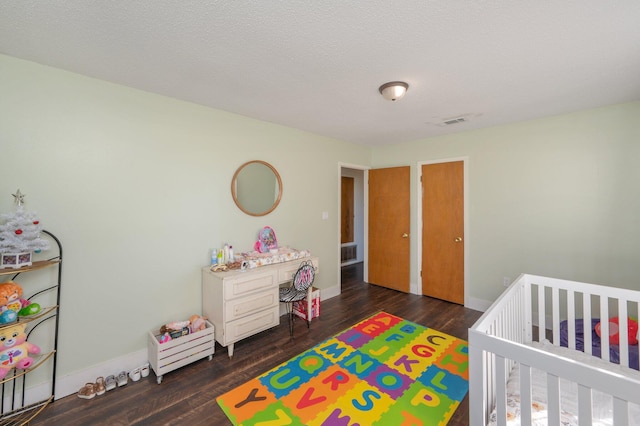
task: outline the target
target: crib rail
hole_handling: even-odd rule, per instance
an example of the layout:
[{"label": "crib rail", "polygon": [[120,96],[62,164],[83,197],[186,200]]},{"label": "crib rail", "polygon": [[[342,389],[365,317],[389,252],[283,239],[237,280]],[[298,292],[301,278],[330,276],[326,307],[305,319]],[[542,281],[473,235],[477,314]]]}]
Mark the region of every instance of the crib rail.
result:
[{"label": "crib rail", "polygon": [[[498,413],[506,413],[506,382],[513,367],[517,365],[521,372],[521,423],[526,424],[531,422],[531,367],[546,372],[550,419],[560,419],[559,379],[563,378],[578,384],[578,400],[581,419],[590,418],[590,406],[591,390],[596,389],[613,396],[616,424],[627,425],[628,410],[627,402],[640,403],[640,396],[637,391],[640,381],[537,349],[525,345],[533,340],[543,341],[548,337],[554,345],[560,345],[560,323],[566,318],[569,347],[575,349],[575,318],[584,319],[585,352],[591,354],[591,319],[620,316],[620,364],[629,367],[627,328],[627,316],[637,316],[640,299],[640,292],[616,288],[523,274],[498,298],[469,331],[470,381],[470,424],[475,425],[486,424],[490,413],[495,406]],[[609,337],[608,321],[602,321],[602,359],[609,361]],[[506,424],[504,420],[498,415],[498,424]]]},{"label": "crib rail", "polygon": [[[551,333],[551,340],[553,344],[560,345],[560,321],[567,320],[569,348],[575,349],[576,336],[575,319],[583,319],[584,353],[592,354],[592,338],[591,322],[592,318],[619,318],[619,331],[620,365],[638,368],[638,365],[630,365],[628,331],[629,324],[628,320],[629,316],[637,318],[640,301],[640,292],[631,290],[530,275],[525,275],[524,278],[532,293],[532,305],[537,304],[537,310],[532,319],[538,326],[538,341],[544,340],[547,333]],[[609,356],[611,343],[609,337],[609,321],[601,321],[601,358],[610,362]]]},{"label": "crib rail", "polygon": [[496,342],[505,343],[523,343],[531,340],[531,315],[530,308],[531,304],[526,292],[526,279],[521,275],[491,306],[478,320],[469,331],[469,352],[470,390],[469,394],[470,410],[470,424],[475,425],[486,425],[493,406],[497,404],[498,412],[506,412],[506,398],[497,398],[496,391],[504,393],[506,380],[514,362],[506,359],[507,352],[492,351]]}]

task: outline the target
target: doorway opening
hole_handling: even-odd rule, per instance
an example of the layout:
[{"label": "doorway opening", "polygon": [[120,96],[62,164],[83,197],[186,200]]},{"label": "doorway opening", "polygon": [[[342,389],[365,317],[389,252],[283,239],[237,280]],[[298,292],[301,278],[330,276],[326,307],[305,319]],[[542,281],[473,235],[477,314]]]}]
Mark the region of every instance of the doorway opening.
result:
[{"label": "doorway opening", "polygon": [[340,188],[340,254],[339,265],[341,269],[341,285],[348,284],[353,278],[362,280],[362,273],[365,255],[365,179],[366,167],[341,165],[340,170],[341,181]]}]

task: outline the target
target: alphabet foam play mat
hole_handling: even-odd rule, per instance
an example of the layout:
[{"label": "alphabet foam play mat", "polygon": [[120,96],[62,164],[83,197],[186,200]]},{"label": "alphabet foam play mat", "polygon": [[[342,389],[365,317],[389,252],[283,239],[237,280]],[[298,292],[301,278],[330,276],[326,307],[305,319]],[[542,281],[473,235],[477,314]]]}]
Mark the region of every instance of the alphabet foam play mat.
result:
[{"label": "alphabet foam play mat", "polygon": [[234,425],[278,424],[299,425],[339,425],[446,424],[468,391],[468,346],[466,341],[383,312],[362,321],[269,371],[218,397],[217,402]]}]

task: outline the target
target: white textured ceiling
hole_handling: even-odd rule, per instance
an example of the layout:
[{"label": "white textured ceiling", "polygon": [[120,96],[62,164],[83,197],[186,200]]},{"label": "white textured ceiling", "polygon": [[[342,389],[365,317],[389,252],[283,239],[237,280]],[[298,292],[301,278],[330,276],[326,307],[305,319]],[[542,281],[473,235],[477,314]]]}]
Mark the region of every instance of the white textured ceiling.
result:
[{"label": "white textured ceiling", "polygon": [[[496,0],[492,1],[372,0],[269,1],[157,0],[5,0],[0,3],[0,53],[188,101],[344,140],[372,146],[402,142],[640,99],[640,0]],[[377,91],[382,82],[404,80],[411,86],[405,98],[396,102],[385,101]],[[468,122],[443,127],[443,120],[465,116]]]}]

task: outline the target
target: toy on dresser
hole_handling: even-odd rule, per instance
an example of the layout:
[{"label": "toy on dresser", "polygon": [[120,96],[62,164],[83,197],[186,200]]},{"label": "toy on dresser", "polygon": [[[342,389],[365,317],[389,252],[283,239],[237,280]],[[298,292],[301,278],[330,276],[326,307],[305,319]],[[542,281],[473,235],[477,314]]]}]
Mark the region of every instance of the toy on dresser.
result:
[{"label": "toy on dresser", "polygon": [[36,303],[32,303],[26,299],[22,299],[23,291],[22,287],[18,283],[11,281],[0,283],[0,324],[7,324],[16,321],[19,316],[26,316],[35,314],[40,311],[40,305]]},{"label": "toy on dresser", "polygon": [[0,330],[0,380],[4,378],[13,368],[22,369],[27,369],[33,365],[33,360],[28,354],[40,354],[40,347],[27,341],[27,336],[25,332],[26,324],[17,324]]}]

